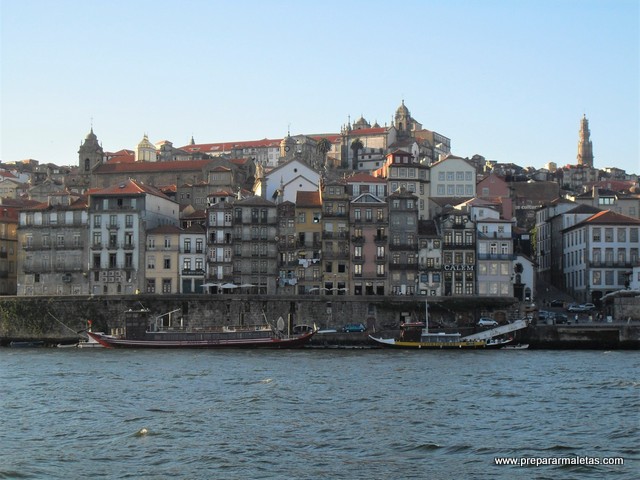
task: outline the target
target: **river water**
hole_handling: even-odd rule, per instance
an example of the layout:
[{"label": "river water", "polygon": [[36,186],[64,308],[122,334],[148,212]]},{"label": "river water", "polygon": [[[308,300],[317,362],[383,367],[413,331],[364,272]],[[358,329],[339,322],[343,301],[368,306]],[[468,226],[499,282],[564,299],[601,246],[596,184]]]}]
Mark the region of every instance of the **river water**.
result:
[{"label": "river water", "polygon": [[[414,479],[515,478],[566,479],[639,478],[640,469],[640,353],[631,351],[411,351],[311,349],[284,351],[150,351],[91,349],[0,349],[0,478],[307,479]],[[563,457],[624,458],[624,465],[507,466],[494,464],[495,457]]]}]

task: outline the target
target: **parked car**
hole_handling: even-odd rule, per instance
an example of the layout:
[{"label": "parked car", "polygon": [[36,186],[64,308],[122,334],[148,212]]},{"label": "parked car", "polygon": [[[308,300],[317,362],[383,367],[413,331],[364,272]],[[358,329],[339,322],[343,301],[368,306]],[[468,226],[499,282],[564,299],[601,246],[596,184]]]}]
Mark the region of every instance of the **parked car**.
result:
[{"label": "parked car", "polygon": [[567,307],[567,311],[574,313],[579,313],[588,311],[590,309],[582,305],[575,304],[571,304]]},{"label": "parked car", "polygon": [[349,333],[360,332],[364,332],[366,329],[365,325],[361,323],[349,323],[351,324],[346,324],[343,328],[343,332]]},{"label": "parked car", "polygon": [[594,304],[592,303],[587,303],[579,305],[587,310],[586,311],[594,310],[596,308]]},{"label": "parked car", "polygon": [[564,306],[564,302],[563,300],[555,299],[550,302],[550,306],[555,307],[562,307]]},{"label": "parked car", "polygon": [[491,326],[493,327],[498,326],[498,322],[493,319],[484,317],[483,317],[478,320],[477,325],[480,326]]},{"label": "parked car", "polygon": [[538,319],[542,320],[545,319],[552,318],[554,317],[554,313],[549,311],[541,310],[538,313]]},{"label": "parked car", "polygon": [[554,319],[555,323],[558,324],[567,324],[568,322],[568,316],[564,314],[560,313],[556,313]]}]

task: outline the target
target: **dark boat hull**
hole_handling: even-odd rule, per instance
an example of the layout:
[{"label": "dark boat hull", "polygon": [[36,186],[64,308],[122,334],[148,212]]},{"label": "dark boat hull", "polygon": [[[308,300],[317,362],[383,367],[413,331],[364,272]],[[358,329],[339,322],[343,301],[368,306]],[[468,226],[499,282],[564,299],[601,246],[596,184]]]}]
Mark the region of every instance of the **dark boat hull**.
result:
[{"label": "dark boat hull", "polygon": [[151,339],[124,339],[97,333],[87,332],[90,336],[102,345],[108,348],[132,348],[177,349],[209,349],[232,348],[244,348],[248,349],[263,348],[275,349],[286,348],[297,348],[302,347],[309,342],[315,332],[308,333],[293,337],[279,338],[275,336],[267,336],[255,338],[244,338],[236,336],[228,336],[222,335],[206,337],[200,334],[192,334],[186,333],[172,336],[166,339],[158,338],[157,334]]}]

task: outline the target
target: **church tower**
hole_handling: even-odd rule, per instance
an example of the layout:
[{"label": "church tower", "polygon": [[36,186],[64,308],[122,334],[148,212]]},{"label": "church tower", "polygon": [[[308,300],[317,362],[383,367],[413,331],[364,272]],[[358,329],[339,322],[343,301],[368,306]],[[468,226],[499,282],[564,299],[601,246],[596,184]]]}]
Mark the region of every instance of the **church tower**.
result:
[{"label": "church tower", "polygon": [[95,167],[102,164],[104,157],[104,152],[102,147],[99,143],[92,127],[90,133],[87,135],[78,152],[79,156],[79,173],[82,175],[89,175]]},{"label": "church tower", "polygon": [[580,128],[579,137],[577,160],[578,165],[583,165],[593,168],[593,156],[592,143],[590,139],[590,133],[587,116],[583,115]]},{"label": "church tower", "polygon": [[135,154],[135,162],[157,162],[157,154],[155,146],[149,141],[147,134],[144,134],[143,138],[137,146]]},{"label": "church tower", "polygon": [[407,136],[411,130],[411,115],[403,100],[401,104],[396,111],[394,119],[394,125],[398,132],[398,136]]}]

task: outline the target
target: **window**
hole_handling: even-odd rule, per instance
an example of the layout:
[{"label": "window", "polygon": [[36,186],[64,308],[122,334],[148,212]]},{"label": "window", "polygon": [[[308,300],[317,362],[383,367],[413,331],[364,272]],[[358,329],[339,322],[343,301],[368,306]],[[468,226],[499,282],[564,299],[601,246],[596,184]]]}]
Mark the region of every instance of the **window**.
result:
[{"label": "window", "polygon": [[153,270],[154,268],[155,270],[155,256],[148,256],[147,261],[147,269]]},{"label": "window", "polygon": [[132,228],[133,226],[133,215],[126,215],[125,220],[125,224],[126,228]]},{"label": "window", "polygon": [[164,248],[167,249],[171,247],[171,238],[169,237],[165,237],[164,240]]},{"label": "window", "polygon": [[599,228],[593,228],[593,237],[592,237],[594,242],[600,242],[601,240],[601,229]]},{"label": "window", "polygon": [[172,289],[172,280],[170,279],[163,279],[162,282],[162,292],[165,293],[171,293]]},{"label": "window", "polygon": [[99,232],[94,232],[93,235],[93,245],[99,247],[101,244],[101,233]]},{"label": "window", "polygon": [[166,269],[170,269],[171,267],[171,258],[169,257],[164,257],[163,262],[163,268]]},{"label": "window", "polygon": [[613,234],[613,228],[605,228],[605,242],[613,242],[614,235]]},{"label": "window", "polygon": [[94,218],[94,222],[93,224],[95,228],[100,228],[101,226],[101,216],[99,215],[95,215]]},{"label": "window", "polygon": [[385,274],[385,265],[383,264],[377,264],[376,269],[376,274],[379,276],[384,276]]},{"label": "window", "polygon": [[191,253],[191,239],[185,239],[184,242],[184,253]]},{"label": "window", "polygon": [[357,259],[362,259],[362,246],[355,246],[354,249],[354,258]]},{"label": "window", "polygon": [[357,277],[363,276],[362,275],[362,265],[360,264],[355,264],[353,267],[354,276]]}]

